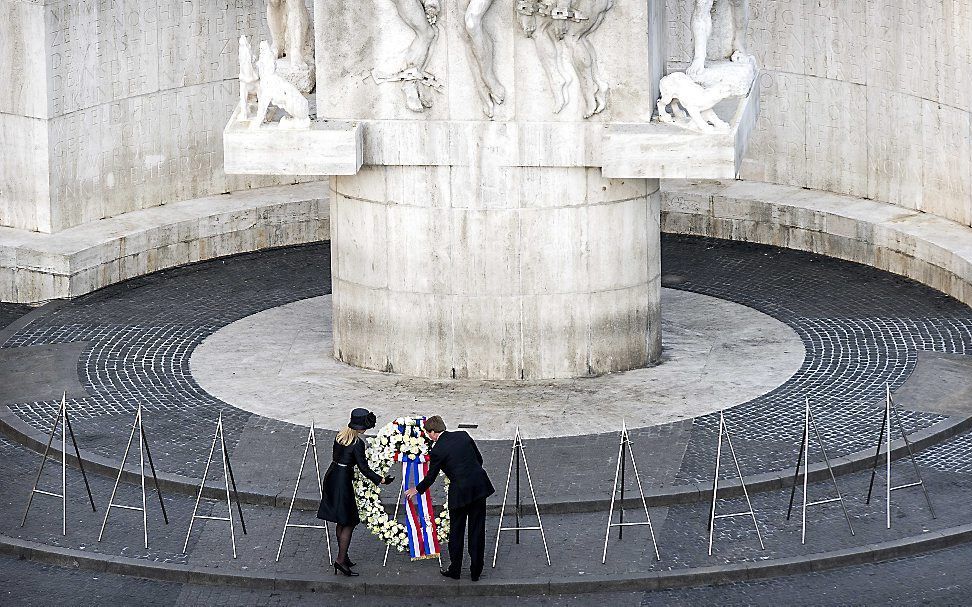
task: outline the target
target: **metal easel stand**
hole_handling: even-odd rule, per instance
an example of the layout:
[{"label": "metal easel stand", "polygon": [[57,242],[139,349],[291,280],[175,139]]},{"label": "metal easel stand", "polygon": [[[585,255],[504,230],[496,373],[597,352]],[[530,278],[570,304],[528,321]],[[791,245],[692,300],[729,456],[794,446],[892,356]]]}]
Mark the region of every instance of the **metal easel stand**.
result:
[{"label": "metal easel stand", "polygon": [[[761,548],[765,549],[753,508],[738,461],[724,417],[724,411],[720,411],[720,418],[718,435],[717,452],[713,484],[712,499],[710,510],[709,527],[708,554],[712,556],[712,550],[715,520],[719,518],[727,518],[739,516],[751,516]],[[716,507],[718,496],[718,491],[723,435],[729,447],[748,507],[748,511],[724,514],[716,514]]]},{"label": "metal easel stand", "polygon": [[[37,494],[60,498],[62,502],[62,535],[66,535],[66,507],[67,503],[66,494],[66,436],[70,434],[81,473],[84,480],[93,512],[96,510],[89,484],[83,465],[75,435],[71,426],[66,404],[66,393],[62,393],[62,400],[58,411],[54,417],[49,439],[26,506],[21,527],[25,526],[34,495]],[[53,440],[59,426],[61,430],[61,469],[62,490],[60,494],[49,491],[43,490],[37,488],[43,470],[48,457]]]},{"label": "metal easel stand", "polygon": [[322,525],[298,524],[290,524],[290,520],[308,453],[309,449],[313,446],[313,452],[317,483],[321,498],[323,501],[323,489],[316,441],[314,421],[312,421],[309,430],[292,498],[288,510],[275,561],[279,561],[286,534],[288,528],[324,529],[327,545],[329,562],[333,560],[329,531],[326,520]]},{"label": "metal easel stand", "polygon": [[[183,554],[187,553],[188,545],[195,519],[229,521],[233,558],[237,558],[235,534],[230,488],[232,483],[232,492],[236,502],[243,533],[247,533],[237,488],[225,442],[222,420],[222,412],[220,412],[218,419],[213,441],[201,481],[184,546]],[[206,480],[215,449],[218,440],[221,446],[222,461],[224,472],[224,482],[228,512],[228,516],[224,517],[201,515],[197,515],[199,505],[205,486]]]},{"label": "metal easel stand", "polygon": [[[870,502],[882,445],[886,443],[886,528],[891,529],[891,520],[890,499],[892,491],[919,486],[922,490],[932,518],[937,518],[931,500],[919,471],[910,442],[902,426],[899,413],[891,395],[890,387],[886,383],[886,405],[878,440],[878,444],[872,466],[872,471],[866,503]],[[892,486],[891,473],[891,414],[908,451],[908,456],[913,466],[918,481],[897,486]]]},{"label": "metal easel stand", "polygon": [[[153,461],[150,453],[146,435],[143,425],[142,406],[138,405],[137,410],[130,437],[127,443],[108,505],[102,527],[97,541],[102,540],[109,516],[112,508],[141,511],[143,515],[144,546],[148,549],[147,524],[147,513],[145,483],[145,460],[147,455],[165,523],[167,526],[168,520]],[[139,469],[141,485],[142,507],[117,504],[113,502],[136,432],[139,434],[139,459],[140,465]]]},{"label": "metal easel stand", "polygon": [[[521,435],[517,425],[512,447],[511,457],[498,526],[496,537],[492,567],[496,566],[501,531],[515,531],[516,543],[520,544],[520,530],[539,530],[544,548],[548,566],[551,565],[548,548],[533,484],[528,465]],[[539,526],[520,526],[521,509],[520,480],[520,465],[521,459],[526,474]],[[515,488],[515,527],[503,527],[507,499],[514,465],[516,469]]]},{"label": "metal easel stand", "polygon": [[[606,563],[606,557],[611,528],[618,527],[619,531],[618,540],[622,539],[624,527],[629,526],[638,526],[647,525],[657,561],[661,561],[649,512],[640,477],[632,449],[629,434],[624,421],[623,420],[619,440],[619,453],[611,498],[602,557],[602,564]],[[624,522],[624,505],[623,504],[625,484],[626,452],[630,458],[638,487],[642,503],[646,517],[646,521],[640,522]],[[619,507],[620,519],[618,523],[613,523],[613,515],[616,495],[618,491],[619,480],[620,478],[620,496]]]},{"label": "metal easel stand", "polygon": [[[801,449],[797,460],[786,519],[790,520],[801,463],[803,463],[803,484],[802,527],[801,543],[805,545],[806,527],[806,510],[808,506],[820,505],[839,501],[852,537],[855,533],[822,439],[820,435],[809,404],[810,399],[806,398],[805,413],[805,422]],[[809,433],[811,425],[815,434],[831,478],[837,497],[808,502],[807,482],[809,461]]]}]

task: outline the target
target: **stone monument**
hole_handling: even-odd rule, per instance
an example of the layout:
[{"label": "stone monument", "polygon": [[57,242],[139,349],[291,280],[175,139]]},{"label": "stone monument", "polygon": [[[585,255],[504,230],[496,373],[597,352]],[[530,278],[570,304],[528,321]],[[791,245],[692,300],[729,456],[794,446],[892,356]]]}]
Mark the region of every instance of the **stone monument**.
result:
[{"label": "stone monument", "polygon": [[330,175],[334,357],[358,367],[431,378],[526,379],[588,376],[650,366],[661,358],[659,178],[734,178],[758,109],[751,78],[745,87],[701,78],[715,66],[701,69],[673,98],[710,128],[691,129],[654,120],[665,55],[665,0],[637,2],[622,0],[520,0],[513,6],[487,0],[381,0],[371,3],[315,0],[316,118],[305,128],[279,129],[273,124],[241,125],[239,108],[223,133],[226,171],[244,174]]}]

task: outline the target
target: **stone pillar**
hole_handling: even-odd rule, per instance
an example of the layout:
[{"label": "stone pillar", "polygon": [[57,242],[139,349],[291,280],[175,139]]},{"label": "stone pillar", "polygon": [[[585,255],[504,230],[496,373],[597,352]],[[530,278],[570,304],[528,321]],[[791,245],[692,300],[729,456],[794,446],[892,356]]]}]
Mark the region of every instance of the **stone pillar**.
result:
[{"label": "stone pillar", "polygon": [[359,367],[432,378],[525,379],[586,376],[643,367],[657,360],[660,353],[660,301],[659,196],[657,179],[603,179],[597,167],[469,167],[445,166],[366,166],[355,176],[331,177],[331,225],[334,357]]}]

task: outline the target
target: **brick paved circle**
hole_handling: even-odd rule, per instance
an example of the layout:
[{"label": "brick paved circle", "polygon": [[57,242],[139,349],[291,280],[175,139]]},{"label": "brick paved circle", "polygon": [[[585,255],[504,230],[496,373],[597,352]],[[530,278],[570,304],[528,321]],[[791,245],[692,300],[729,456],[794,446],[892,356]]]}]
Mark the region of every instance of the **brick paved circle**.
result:
[{"label": "brick paved circle", "polygon": [[[899,387],[913,370],[920,350],[966,354],[972,349],[972,311],[960,303],[922,285],[866,266],[773,247],[669,235],[663,239],[664,274],[682,277],[671,286],[736,302],[777,318],[798,333],[807,351],[804,365],[790,380],[769,393],[734,408],[729,418],[747,473],[789,466],[805,395],[811,396],[835,455],[857,451],[870,443],[875,425],[873,402],[879,399],[886,383]],[[198,469],[197,447],[209,432],[218,410],[224,410],[230,440],[239,440],[245,426],[250,432],[299,434],[293,426],[240,411],[204,392],[190,374],[189,358],[194,349],[214,331],[249,314],[329,292],[329,251],[326,243],[238,256],[137,278],[82,297],[23,328],[3,344],[4,348],[81,343],[76,374],[88,396],[72,399],[76,418],[88,421],[87,447],[110,456],[121,451],[120,439],[138,402],[144,404],[160,455],[171,472],[190,473]],[[706,479],[712,458],[714,416],[696,418],[677,480],[690,481]],[[57,401],[51,399],[7,402],[15,413],[38,428],[43,428]],[[924,427],[943,418],[938,414],[910,410],[904,414],[910,428]]]}]

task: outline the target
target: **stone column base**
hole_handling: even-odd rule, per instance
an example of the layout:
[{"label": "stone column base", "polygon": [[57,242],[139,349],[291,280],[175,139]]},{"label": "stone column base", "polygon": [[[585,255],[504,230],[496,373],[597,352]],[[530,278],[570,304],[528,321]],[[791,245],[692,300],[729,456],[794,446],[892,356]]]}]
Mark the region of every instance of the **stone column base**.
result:
[{"label": "stone column base", "polygon": [[603,179],[598,168],[411,166],[365,166],[357,175],[331,177],[331,214],[334,357],[358,367],[431,378],[524,379],[588,376],[648,366],[660,356],[660,198],[657,179]]}]

